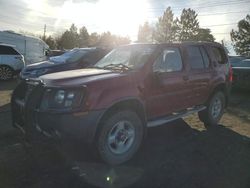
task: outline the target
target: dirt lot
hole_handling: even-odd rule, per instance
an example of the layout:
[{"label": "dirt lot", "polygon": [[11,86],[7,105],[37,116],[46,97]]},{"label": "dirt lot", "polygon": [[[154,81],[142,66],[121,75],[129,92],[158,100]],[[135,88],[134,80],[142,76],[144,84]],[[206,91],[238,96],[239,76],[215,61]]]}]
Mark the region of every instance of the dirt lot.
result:
[{"label": "dirt lot", "polygon": [[34,147],[28,147],[24,145],[22,134],[11,127],[10,107],[9,103],[11,91],[16,85],[15,81],[0,83],[0,187],[6,188],[15,187],[24,188],[85,187],[146,187],[187,188],[191,187],[206,188],[250,188],[250,93],[244,92],[233,93],[230,105],[218,127],[207,129],[199,121],[196,115],[170,123],[164,126],[150,129],[146,140],[143,146],[134,158],[130,161],[122,166],[114,167],[108,166],[92,159],[88,147],[81,145],[76,145],[72,148],[51,142],[44,144],[39,144]]}]

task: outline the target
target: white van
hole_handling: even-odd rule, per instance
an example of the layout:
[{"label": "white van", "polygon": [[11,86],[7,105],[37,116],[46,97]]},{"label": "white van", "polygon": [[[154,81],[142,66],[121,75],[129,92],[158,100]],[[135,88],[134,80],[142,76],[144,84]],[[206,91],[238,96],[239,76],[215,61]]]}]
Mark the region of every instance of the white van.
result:
[{"label": "white van", "polygon": [[25,62],[26,64],[30,64],[46,60],[47,59],[46,54],[46,53],[49,49],[49,47],[45,42],[38,38],[24,35],[12,32],[13,31],[0,31],[0,43],[3,43],[12,45],[24,56]]},{"label": "white van", "polygon": [[24,58],[13,46],[4,44],[0,44],[0,80],[7,80],[11,79],[14,75],[19,73],[24,66]]}]

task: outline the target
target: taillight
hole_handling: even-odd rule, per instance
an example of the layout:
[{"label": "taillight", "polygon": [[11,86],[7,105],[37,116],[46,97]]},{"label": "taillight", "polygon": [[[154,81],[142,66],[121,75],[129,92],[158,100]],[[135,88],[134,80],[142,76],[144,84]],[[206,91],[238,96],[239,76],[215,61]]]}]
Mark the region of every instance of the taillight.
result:
[{"label": "taillight", "polygon": [[230,64],[229,71],[229,81],[232,82],[233,80],[233,70],[231,65]]}]

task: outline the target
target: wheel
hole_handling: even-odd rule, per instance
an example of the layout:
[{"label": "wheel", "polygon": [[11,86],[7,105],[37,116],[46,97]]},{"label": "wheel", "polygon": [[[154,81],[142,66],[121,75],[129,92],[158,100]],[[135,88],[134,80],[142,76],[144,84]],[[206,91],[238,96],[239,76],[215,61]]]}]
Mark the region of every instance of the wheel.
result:
[{"label": "wheel", "polygon": [[110,116],[104,121],[103,125],[100,129],[97,139],[97,147],[98,153],[101,159],[105,162],[112,165],[117,165],[129,160],[135,153],[138,149],[143,139],[143,132],[144,128],[141,120],[135,112],[129,111],[120,111]]},{"label": "wheel", "polygon": [[12,78],[14,74],[14,72],[10,67],[6,66],[0,66],[0,80],[8,80],[12,79]]},{"label": "wheel", "polygon": [[199,118],[206,126],[210,126],[217,125],[221,118],[223,114],[225,106],[225,96],[222,91],[218,91],[212,96],[207,105],[207,107],[205,110],[198,112]]}]

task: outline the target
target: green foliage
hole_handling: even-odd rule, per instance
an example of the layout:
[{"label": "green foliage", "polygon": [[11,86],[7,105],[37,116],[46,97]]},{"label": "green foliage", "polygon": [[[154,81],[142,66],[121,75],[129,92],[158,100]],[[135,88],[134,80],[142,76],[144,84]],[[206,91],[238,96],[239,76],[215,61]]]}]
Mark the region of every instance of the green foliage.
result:
[{"label": "green foliage", "polygon": [[198,34],[194,36],[194,41],[201,41],[214,42],[215,40],[214,36],[211,34],[211,30],[209,29],[199,28],[198,30]]},{"label": "green foliage", "polygon": [[138,37],[138,42],[142,42],[140,43],[146,42],[150,42],[152,41],[153,29],[149,24],[150,23],[146,22],[144,24],[139,26]]},{"label": "green foliage", "polygon": [[196,40],[197,36],[199,33],[199,23],[197,17],[198,16],[195,11],[189,8],[190,9],[183,9],[182,13],[180,17],[180,20],[178,20],[178,37],[179,41],[192,41]]},{"label": "green foliage", "polygon": [[[184,41],[206,41],[213,42],[215,39],[211,33],[210,29],[200,28],[199,26],[199,22],[197,18],[198,15],[197,15],[195,11],[189,8],[190,9],[183,9],[182,14],[181,12],[180,18],[175,18],[174,20],[174,15],[170,7],[168,7],[164,13],[163,16],[159,17],[157,24],[156,22],[155,31],[153,37],[154,41],[159,42],[163,42]],[[146,37],[148,36],[145,31],[143,26],[142,28],[142,25],[139,29],[138,37],[138,41],[142,40]],[[145,28],[148,26],[144,24]]]},{"label": "green foliage", "polygon": [[129,37],[123,37],[115,35],[113,35],[109,32],[105,32],[101,34],[99,39],[98,44],[99,46],[103,46],[112,47],[112,48],[119,45],[122,45],[130,43],[130,41]]},{"label": "green foliage", "polygon": [[97,45],[99,40],[100,40],[100,35],[98,33],[94,32],[95,33],[91,33],[89,36],[89,46],[96,46]]},{"label": "green foliage", "polygon": [[234,48],[237,54],[240,55],[250,55],[250,15],[247,15],[245,19],[240,20],[238,23],[238,30],[232,30],[230,34],[231,34],[231,39],[233,43]]},{"label": "green foliage", "polygon": [[46,36],[44,40],[44,37],[42,37],[44,41],[50,48],[51,49],[53,50],[56,49],[57,45],[55,39],[51,36],[47,37]]},{"label": "green foliage", "polygon": [[60,49],[71,49],[77,47],[81,47],[79,48],[86,47],[101,46],[114,47],[118,45],[121,45],[130,43],[130,41],[129,37],[123,37],[111,34],[110,32],[105,32],[100,35],[99,34],[94,32],[94,33],[89,34],[86,27],[84,27],[84,26],[79,29],[79,33],[77,28],[73,23],[68,31],[67,29],[63,34],[54,39],[50,36],[47,40],[43,40],[50,46],[52,46],[51,49],[57,48]]},{"label": "green foliage", "polygon": [[177,24],[177,20],[174,20],[174,15],[171,9],[171,7],[168,7],[164,12],[163,16],[158,18],[158,23],[157,21],[156,26],[154,34],[154,40],[158,42],[168,42],[177,41],[175,40],[177,39],[176,32],[178,28]]},{"label": "green foliage", "polygon": [[82,26],[84,27],[80,28],[79,35],[79,47],[87,47],[89,44],[89,34],[86,28],[87,27]]}]

